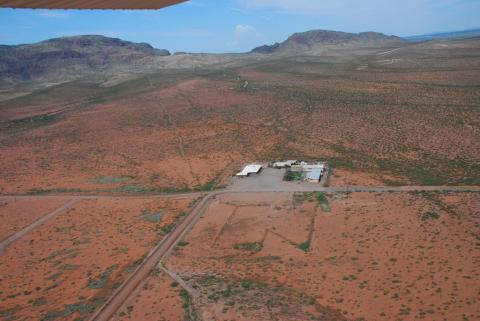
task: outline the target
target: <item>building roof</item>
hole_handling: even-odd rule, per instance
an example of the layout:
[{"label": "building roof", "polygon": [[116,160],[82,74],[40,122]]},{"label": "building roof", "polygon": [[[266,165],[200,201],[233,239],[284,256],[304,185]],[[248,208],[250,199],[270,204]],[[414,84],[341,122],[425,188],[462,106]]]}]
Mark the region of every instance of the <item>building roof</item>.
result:
[{"label": "building roof", "polygon": [[31,8],[35,9],[39,8],[48,9],[158,9],[186,1],[187,0],[0,0],[0,7],[9,8]]},{"label": "building roof", "polygon": [[237,176],[247,176],[250,174],[257,173],[262,169],[262,165],[255,164],[251,164],[246,166],[245,167],[242,171],[237,174]]},{"label": "building roof", "polygon": [[307,180],[316,181],[320,180],[322,174],[322,170],[320,169],[313,169],[313,170],[306,172],[306,178]]},{"label": "building roof", "polygon": [[325,163],[320,163],[316,164],[309,164],[293,165],[292,167],[296,168],[300,168],[305,171],[308,171],[317,169],[323,171],[325,168]]},{"label": "building roof", "polygon": [[274,166],[279,167],[291,166],[297,162],[297,160],[285,160],[287,161],[282,161],[276,162],[272,165]]}]

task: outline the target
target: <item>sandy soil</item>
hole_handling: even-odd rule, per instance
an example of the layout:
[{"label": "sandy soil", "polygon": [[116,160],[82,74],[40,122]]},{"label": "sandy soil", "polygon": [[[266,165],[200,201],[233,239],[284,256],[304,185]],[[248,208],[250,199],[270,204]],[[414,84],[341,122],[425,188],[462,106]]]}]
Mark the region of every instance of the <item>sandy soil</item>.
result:
[{"label": "sandy soil", "polygon": [[20,318],[24,320],[85,320],[137,266],[152,247],[170,230],[169,225],[175,222],[183,212],[187,210],[193,200],[187,198],[179,200],[145,200],[141,199],[86,200],[78,202],[66,211],[11,245],[3,254],[0,269],[1,296],[0,311],[3,318]]},{"label": "sandy soil", "polygon": [[195,305],[198,313],[206,320],[305,320],[311,318],[317,320],[454,320],[478,318],[478,266],[475,261],[478,245],[472,232],[479,223],[480,198],[478,194],[394,193],[361,193],[328,195],[328,209],[317,205],[315,195],[297,196],[287,193],[270,194],[220,195],[185,240],[188,244],[178,249],[167,263],[167,267],[181,276],[192,286],[200,291],[200,296]]},{"label": "sandy soil", "polygon": [[156,270],[136,292],[129,301],[125,302],[125,307],[119,311],[112,319],[112,321],[140,320],[147,321],[171,321],[182,320],[184,317],[184,311],[182,307],[184,303],[179,295],[181,288],[169,276],[158,270]]},{"label": "sandy soil", "polygon": [[[191,189],[206,189],[218,185],[226,173],[232,174],[246,161],[269,161],[286,158],[327,159],[331,165],[347,174],[339,183],[357,184],[376,184],[459,185],[478,185],[480,140],[478,102],[478,74],[469,69],[478,63],[479,42],[471,41],[468,56],[458,54],[458,47],[431,48],[426,46],[404,48],[387,56],[361,56],[362,52],[330,56],[286,58],[199,76],[193,73],[177,83],[154,85],[139,80],[128,87],[114,87],[107,89],[65,84],[57,91],[24,98],[20,101],[4,102],[0,106],[5,119],[0,125],[0,193],[93,192],[139,193]],[[74,102],[88,96],[90,101],[79,104]],[[393,60],[391,64],[383,65],[382,60]],[[357,71],[358,66],[367,64],[364,70]]]},{"label": "sandy soil", "polygon": [[69,200],[60,200],[51,199],[47,200],[32,200],[0,201],[0,221],[2,222],[0,225],[0,240],[3,240],[51,212],[65,204]]}]

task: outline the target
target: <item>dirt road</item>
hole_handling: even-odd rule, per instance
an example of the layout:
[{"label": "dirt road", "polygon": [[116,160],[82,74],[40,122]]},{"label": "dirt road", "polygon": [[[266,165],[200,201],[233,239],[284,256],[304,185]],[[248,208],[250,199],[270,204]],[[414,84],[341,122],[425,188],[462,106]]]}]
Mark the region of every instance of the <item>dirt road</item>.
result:
[{"label": "dirt road", "polygon": [[53,211],[44,216],[16,233],[4,240],[0,244],[0,254],[2,254],[7,247],[12,243],[27,234],[34,229],[40,226],[56,216],[69,208],[79,200],[77,199],[71,199],[70,201]]},{"label": "dirt road", "polygon": [[480,192],[480,186],[354,186],[332,187],[324,187],[317,184],[310,183],[304,184],[291,183],[290,186],[285,185],[278,187],[262,186],[258,187],[252,186],[241,186],[237,188],[232,188],[220,189],[208,192],[199,192],[167,194],[110,196],[102,195],[4,195],[0,195],[0,201],[7,201],[41,199],[47,199],[84,200],[103,200],[126,199],[157,199],[162,198],[179,199],[229,193],[275,192],[305,192],[316,191],[329,193],[342,192],[403,192],[424,191],[447,192]]},{"label": "dirt road", "polygon": [[210,195],[207,195],[199,202],[180,225],[171,233],[162,240],[149,254],[145,260],[129,278],[121,285],[104,305],[91,317],[90,321],[105,321],[109,320],[148,275],[152,269],[154,269],[161,260],[168,255],[187,232],[192,228],[196,221],[201,215],[206,207],[210,199]]},{"label": "dirt road", "polygon": [[293,183],[288,185],[283,184],[278,187],[274,187],[264,182],[257,187],[251,184],[232,186],[226,189],[222,189],[209,192],[201,192],[170,194],[129,196],[79,195],[44,195],[0,196],[0,201],[11,201],[27,199],[64,199],[68,202],[61,207],[43,217],[0,243],[0,254],[9,245],[70,207],[76,202],[83,200],[102,199],[125,199],[188,198],[199,196],[204,196],[179,226],[170,234],[163,239],[158,245],[154,247],[145,260],[129,278],[118,288],[104,305],[92,316],[91,321],[107,321],[112,317],[145,279],[152,270],[167,257],[177,244],[189,231],[200,217],[206,208],[210,199],[216,195],[220,194],[290,192],[323,192],[327,193],[348,192],[372,192],[376,193],[401,192],[480,192],[480,186],[394,186],[390,187],[384,186],[356,186],[334,187],[324,187],[318,184]]}]

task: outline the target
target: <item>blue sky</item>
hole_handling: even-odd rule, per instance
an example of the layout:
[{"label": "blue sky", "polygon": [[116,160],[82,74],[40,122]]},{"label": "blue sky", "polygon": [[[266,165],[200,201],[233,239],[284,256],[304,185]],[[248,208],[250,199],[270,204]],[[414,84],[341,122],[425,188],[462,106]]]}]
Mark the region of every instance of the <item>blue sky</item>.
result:
[{"label": "blue sky", "polygon": [[480,0],[290,0],[192,0],[182,4],[156,11],[103,11],[89,10],[85,11],[6,9],[0,9],[0,44],[10,44],[31,43],[51,38],[83,34],[99,34],[139,42],[147,42],[158,48],[163,48],[173,51],[202,52],[240,52],[247,51],[258,45],[283,41],[292,33],[315,29],[337,30],[350,32],[375,31],[403,36],[445,31],[461,30],[480,27]]}]

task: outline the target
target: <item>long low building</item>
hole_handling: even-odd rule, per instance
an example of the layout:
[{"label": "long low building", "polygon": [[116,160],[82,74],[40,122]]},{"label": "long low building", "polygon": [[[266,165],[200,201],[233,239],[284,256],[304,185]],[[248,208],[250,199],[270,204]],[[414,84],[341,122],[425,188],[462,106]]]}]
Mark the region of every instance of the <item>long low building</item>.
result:
[{"label": "long low building", "polygon": [[273,163],[273,167],[276,168],[288,168],[292,166],[293,165],[297,164],[299,162],[296,160],[285,160],[287,161],[282,161]]},{"label": "long low building", "polygon": [[241,172],[240,172],[235,175],[238,177],[247,177],[251,174],[259,174],[263,167],[262,165],[255,164],[251,164],[246,166],[245,167]]}]

